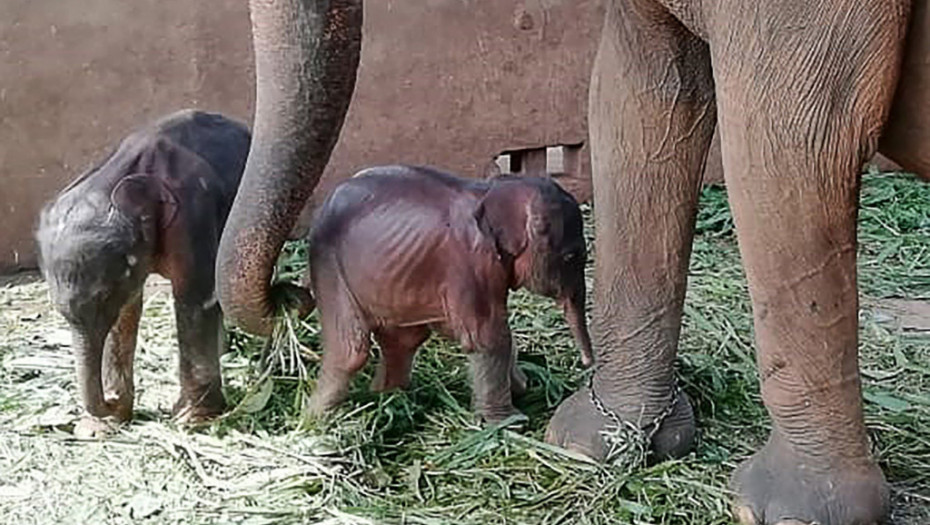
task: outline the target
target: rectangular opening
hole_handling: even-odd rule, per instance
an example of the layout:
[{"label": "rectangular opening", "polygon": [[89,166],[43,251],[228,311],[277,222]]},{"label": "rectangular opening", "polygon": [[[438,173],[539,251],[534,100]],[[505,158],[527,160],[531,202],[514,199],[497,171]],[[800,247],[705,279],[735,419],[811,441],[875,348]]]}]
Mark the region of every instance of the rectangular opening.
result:
[{"label": "rectangular opening", "polygon": [[558,177],[571,176],[580,172],[580,154],[583,144],[561,144],[551,146],[504,151],[494,159],[501,174],[511,174],[535,176],[549,176]]}]

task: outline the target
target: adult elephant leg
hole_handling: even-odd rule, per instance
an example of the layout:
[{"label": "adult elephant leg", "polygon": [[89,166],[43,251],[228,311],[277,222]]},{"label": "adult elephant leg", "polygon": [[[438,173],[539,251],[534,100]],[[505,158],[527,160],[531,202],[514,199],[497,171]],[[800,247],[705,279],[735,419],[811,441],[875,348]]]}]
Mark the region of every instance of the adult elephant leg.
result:
[{"label": "adult elephant leg", "polygon": [[905,28],[906,5],[874,0],[842,0],[823,10],[804,0],[777,3],[722,2],[731,24],[722,23],[710,30],[720,117],[724,171],[752,299],[763,400],[774,424],[768,443],[733,475],[738,517],[744,524],[817,523],[824,525],[861,525],[879,523],[887,512],[887,489],[881,472],[871,456],[863,418],[857,357],[856,226],[859,168],[873,153],[892,98]]},{"label": "adult elephant leg", "polygon": [[602,433],[614,416],[649,430],[648,425],[677,400],[652,440],[658,456],[680,455],[689,450],[694,433],[694,421],[689,401],[684,395],[674,398],[674,361],[677,348],[696,209],[703,167],[715,124],[715,109],[708,46],[688,31],[662,7],[652,0],[615,0],[609,4],[590,86],[589,115],[597,237],[594,310],[592,318],[592,337],[596,354],[592,388],[603,406],[595,409],[591,390],[586,386],[562,403],[550,422],[546,440],[601,459],[609,452]]}]

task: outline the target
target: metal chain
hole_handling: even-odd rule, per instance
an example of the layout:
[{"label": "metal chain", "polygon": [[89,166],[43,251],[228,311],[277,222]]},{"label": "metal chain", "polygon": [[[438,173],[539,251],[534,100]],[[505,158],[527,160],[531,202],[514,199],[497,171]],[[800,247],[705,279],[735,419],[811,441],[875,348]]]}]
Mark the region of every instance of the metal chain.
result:
[{"label": "metal chain", "polygon": [[663,410],[645,426],[640,426],[632,422],[623,420],[620,416],[606,406],[594,390],[593,372],[588,381],[588,386],[592,403],[599,412],[610,421],[600,432],[608,448],[604,460],[609,464],[627,469],[637,468],[645,464],[651,450],[652,439],[665,419],[672,413],[677,403],[682,391],[676,377],[672,389],[669,403]]}]

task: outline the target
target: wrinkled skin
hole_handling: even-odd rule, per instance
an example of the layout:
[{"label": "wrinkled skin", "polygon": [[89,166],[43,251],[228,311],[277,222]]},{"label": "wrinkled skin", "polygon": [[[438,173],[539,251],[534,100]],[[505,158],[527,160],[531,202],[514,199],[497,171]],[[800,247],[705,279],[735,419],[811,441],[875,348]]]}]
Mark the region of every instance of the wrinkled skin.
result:
[{"label": "wrinkled skin", "polygon": [[313,309],[313,298],[304,288],[288,283],[271,283],[278,255],[300,213],[320,178],[339,135],[354,88],[361,46],[362,7],[360,0],[250,0],[252,34],[256,65],[256,104],[252,143],[241,186],[222,237],[217,258],[217,295],[228,320],[251,333],[270,335],[274,314],[282,307],[296,309],[301,315]]},{"label": "wrinkled skin", "polygon": [[[856,217],[860,167],[877,150],[916,174],[930,174],[930,65],[930,20],[926,0],[610,0],[589,91],[589,127],[598,238],[592,335],[597,364],[592,387],[609,411],[629,421],[649,421],[669,406],[702,169],[715,125],[720,127],[724,172],[752,298],[763,400],[774,424],[769,442],[735,472],[736,516],[744,523],[813,523],[836,525],[880,523],[888,512],[888,494],[884,477],[870,454],[863,418],[857,355]],[[602,458],[605,415],[593,407],[587,386],[563,402],[550,421],[548,441]],[[679,455],[690,449],[695,425],[688,398],[681,396],[653,439],[658,456]],[[248,256],[249,245],[237,251],[254,265],[247,274],[220,274],[218,278],[253,283],[251,290],[266,290],[274,260]],[[251,201],[252,212],[279,207],[288,199],[266,200],[263,196]],[[335,2],[307,2],[300,5],[324,16]],[[332,121],[342,124],[343,106],[330,103]],[[280,240],[293,223],[295,213],[282,218]],[[320,147],[311,162],[322,163],[331,150]],[[334,52],[329,63],[350,64],[352,60]],[[315,170],[302,179],[311,188],[319,178]],[[268,30],[261,18],[253,15],[254,30]],[[339,125],[325,129],[335,141]],[[273,185],[272,173],[255,174]],[[244,225],[261,225],[263,221],[245,219]],[[307,47],[326,53],[309,40]],[[341,93],[348,104],[351,88]]]},{"label": "wrinkled skin", "polygon": [[54,301],[72,328],[78,385],[85,415],[74,432],[88,437],[108,427],[103,420],[127,421],[132,418],[134,394],[133,361],[145,279],[152,272],[170,279],[175,302],[180,353],[179,370],[181,391],[173,411],[181,421],[194,421],[217,415],[224,410],[219,362],[222,343],[222,315],[214,294],[214,261],[219,238],[243,171],[251,137],[247,127],[220,115],[183,110],[129,135],[107,159],[72,183],[43,209],[37,234],[41,266]]},{"label": "wrinkled skin", "polygon": [[383,353],[371,389],[381,391],[408,386],[415,352],[433,329],[460,342],[472,361],[474,380],[474,403],[477,413],[486,421],[498,421],[516,413],[510,393],[524,391],[527,381],[517,366],[507,319],[507,290],[523,288],[555,299],[563,306],[582,353],[582,362],[590,364],[590,341],[584,316],[585,298],[584,268],[586,253],[580,209],[573,198],[550,179],[506,176],[481,181],[465,179],[429,168],[401,166],[368,168],[335,188],[318,211],[309,236],[311,280],[321,317],[324,350],[319,382],[310,402],[311,411],[319,414],[343,401],[351,378],[366,361],[372,333]]}]

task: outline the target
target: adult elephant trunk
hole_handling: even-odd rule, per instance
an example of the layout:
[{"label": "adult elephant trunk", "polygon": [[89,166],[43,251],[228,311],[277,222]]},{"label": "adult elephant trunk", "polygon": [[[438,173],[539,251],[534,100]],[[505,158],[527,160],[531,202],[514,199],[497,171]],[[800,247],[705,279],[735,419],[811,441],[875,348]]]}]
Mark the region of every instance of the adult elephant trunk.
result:
[{"label": "adult elephant trunk", "polygon": [[285,301],[305,312],[312,308],[312,299],[306,290],[290,284],[271,284],[276,261],[285,240],[321,176],[339,135],[354,89],[361,44],[362,0],[251,0],[250,6],[256,67],[256,107],[251,148],[242,181],[223,233],[217,260],[217,294],[225,315],[236,325],[251,333],[265,335],[270,333],[276,308]]},{"label": "adult elephant trunk", "polygon": [[585,312],[586,293],[583,284],[580,289],[574,290],[570,296],[562,300],[562,305],[564,314],[572,334],[581,352],[583,366],[588,367],[593,363],[593,356],[590,336],[588,330]]}]

